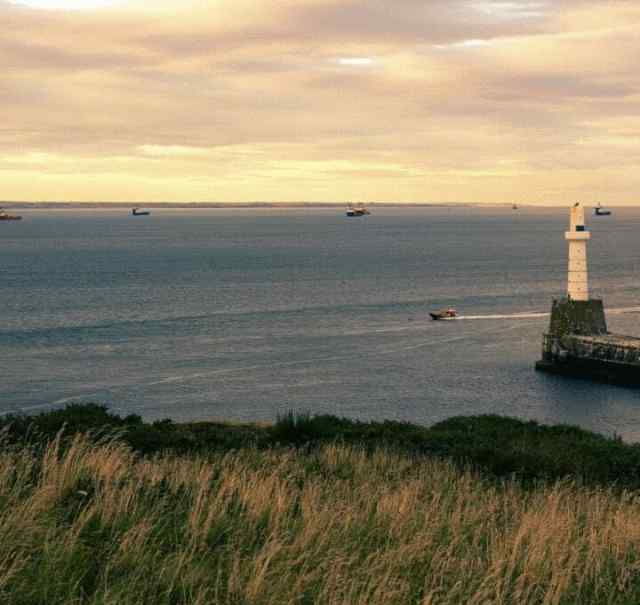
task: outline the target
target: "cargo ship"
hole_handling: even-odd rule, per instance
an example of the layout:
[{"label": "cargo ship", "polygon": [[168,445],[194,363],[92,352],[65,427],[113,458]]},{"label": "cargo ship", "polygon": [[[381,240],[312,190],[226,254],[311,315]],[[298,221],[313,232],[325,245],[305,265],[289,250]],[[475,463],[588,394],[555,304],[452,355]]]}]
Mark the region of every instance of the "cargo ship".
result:
[{"label": "cargo ship", "polygon": [[0,209],[0,221],[13,221],[22,220],[22,217],[18,215],[11,215],[1,208]]},{"label": "cargo ship", "polygon": [[346,212],[346,216],[351,217],[359,217],[369,215],[372,213],[362,204],[356,205],[349,205]]},{"label": "cargo ship", "polygon": [[141,210],[137,207],[132,209],[132,215],[135,216],[147,216],[151,214],[150,211]]}]

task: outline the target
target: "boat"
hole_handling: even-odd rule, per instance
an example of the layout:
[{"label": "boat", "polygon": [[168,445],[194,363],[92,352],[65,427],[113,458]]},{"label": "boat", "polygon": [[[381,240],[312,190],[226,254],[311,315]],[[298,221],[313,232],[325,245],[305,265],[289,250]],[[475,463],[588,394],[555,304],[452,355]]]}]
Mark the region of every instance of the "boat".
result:
[{"label": "boat", "polygon": [[135,216],[147,216],[151,214],[150,211],[146,211],[138,209],[137,207],[132,209],[132,215]]},{"label": "boat", "polygon": [[448,320],[457,319],[458,315],[456,310],[452,308],[449,308],[438,311],[429,313],[433,320]]},{"label": "boat", "polygon": [[356,205],[350,204],[346,212],[346,216],[351,217],[358,217],[372,214],[365,206],[361,203]]},{"label": "boat", "polygon": [[9,221],[22,220],[22,217],[18,215],[11,215],[1,208],[0,209],[0,221]]},{"label": "boat", "polygon": [[611,211],[607,210],[603,208],[602,207],[600,203],[598,203],[598,204],[595,208],[594,216],[606,216],[611,215]]},{"label": "boat", "polygon": [[513,204],[512,206],[512,210],[518,210],[518,208],[517,204]]}]

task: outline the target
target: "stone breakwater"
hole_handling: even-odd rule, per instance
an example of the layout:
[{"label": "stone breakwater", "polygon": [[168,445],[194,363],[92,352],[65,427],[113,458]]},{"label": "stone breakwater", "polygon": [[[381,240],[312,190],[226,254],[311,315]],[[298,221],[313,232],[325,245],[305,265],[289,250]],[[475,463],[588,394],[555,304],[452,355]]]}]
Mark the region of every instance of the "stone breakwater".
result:
[{"label": "stone breakwater", "polygon": [[537,370],[624,385],[633,386],[640,386],[640,338],[608,333],[603,303],[599,300],[578,301],[566,299],[553,302],[549,331],[543,335],[542,359],[535,364]]}]

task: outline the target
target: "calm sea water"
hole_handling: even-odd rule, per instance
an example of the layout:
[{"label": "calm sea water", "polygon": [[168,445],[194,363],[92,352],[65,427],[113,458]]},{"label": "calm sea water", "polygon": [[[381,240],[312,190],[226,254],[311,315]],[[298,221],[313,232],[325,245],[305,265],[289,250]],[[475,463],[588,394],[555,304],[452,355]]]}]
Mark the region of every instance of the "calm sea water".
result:
[{"label": "calm sea water", "polygon": [[[124,211],[23,211],[23,222],[0,224],[0,272],[2,320],[0,324],[0,412],[42,410],[74,401],[101,401],[120,413],[140,413],[144,418],[270,420],[289,410],[336,414],[362,419],[393,419],[429,424],[454,415],[495,413],[548,422],[570,423],[640,441],[640,391],[539,374],[533,370],[552,297],[564,294],[567,210],[438,208],[404,209],[377,208],[367,219],[347,219],[340,210],[155,210],[149,218],[132,218]],[[590,269],[593,294],[604,297],[611,331],[640,335],[640,258],[640,209],[619,209],[609,218],[591,219]],[[431,322],[427,311],[453,305],[465,318],[451,322]]]}]

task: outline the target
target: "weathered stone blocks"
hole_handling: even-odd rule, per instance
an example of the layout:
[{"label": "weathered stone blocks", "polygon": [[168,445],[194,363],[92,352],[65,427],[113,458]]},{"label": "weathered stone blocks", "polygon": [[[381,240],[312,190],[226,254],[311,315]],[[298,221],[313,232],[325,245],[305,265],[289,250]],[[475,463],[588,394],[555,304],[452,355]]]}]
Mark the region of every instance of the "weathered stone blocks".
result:
[{"label": "weathered stone blocks", "polygon": [[536,370],[633,386],[640,386],[640,339],[608,333],[602,300],[577,301],[570,299],[561,299],[553,302],[550,324],[548,333],[544,334],[541,360],[536,363]]},{"label": "weathered stone blocks", "polygon": [[567,334],[590,335],[599,335],[607,333],[607,328],[603,300],[597,300],[577,301],[570,299],[553,300],[549,333],[558,336]]}]

